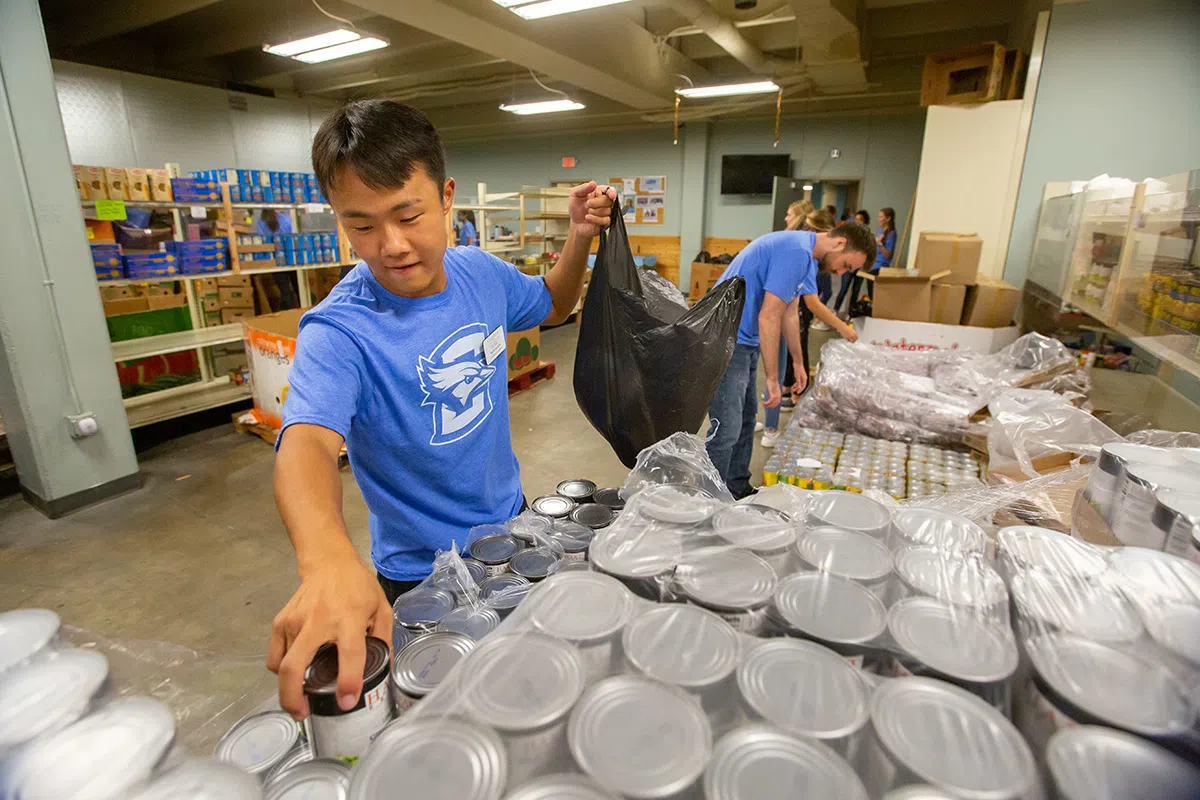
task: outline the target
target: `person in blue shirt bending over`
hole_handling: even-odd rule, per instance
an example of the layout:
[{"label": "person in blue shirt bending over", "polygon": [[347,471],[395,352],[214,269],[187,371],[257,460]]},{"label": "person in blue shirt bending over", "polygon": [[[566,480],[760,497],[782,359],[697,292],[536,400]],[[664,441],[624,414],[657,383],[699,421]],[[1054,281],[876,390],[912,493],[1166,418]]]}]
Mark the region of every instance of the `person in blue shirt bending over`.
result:
[{"label": "person in blue shirt bending over", "polygon": [[[799,304],[801,295],[810,295],[818,307],[816,281],[818,271],[839,275],[861,268],[875,259],[875,243],[869,230],[855,222],[844,222],[823,233],[807,231],[777,231],[757,238],[741,251],[722,275],[718,283],[739,275],[747,281],[745,301],[733,355],[709,408],[709,416],[716,429],[707,443],[707,453],[736,500],[754,493],[749,481],[757,404],[757,366],[760,348],[766,377],[766,409],[777,407],[781,400],[779,353],[781,329],[792,356],[796,380],[793,390],[802,389],[807,372],[797,358],[801,353]],[[836,321],[831,311],[822,308],[831,321]]]},{"label": "person in blue shirt bending over", "polygon": [[479,244],[473,211],[465,210],[460,210],[458,213],[459,226],[458,227],[458,238],[457,243],[459,247],[475,246]]},{"label": "person in blue shirt bending over", "polygon": [[[511,444],[506,376],[505,333],[561,322],[572,312],[582,292],[590,243],[608,223],[616,191],[590,182],[575,187],[568,200],[570,226],[560,259],[545,277],[529,276],[479,248],[447,247],[446,215],[451,213],[456,183],[446,176],[444,150],[435,128],[422,112],[393,100],[360,100],[342,107],[323,122],[311,145],[314,172],[350,243],[363,258],[324,300],[301,319],[277,449],[274,482],[277,505],[297,555],[300,586],[274,620],[266,666],[278,674],[280,705],[298,719],[309,713],[302,686],[305,672],[320,645],[336,642],[339,665],[337,697],[341,709],[352,709],[361,693],[366,631],[390,642],[393,601],[429,574],[435,552],[463,544],[471,526],[507,521],[524,506],[518,463]],[[372,565],[362,561],[351,542],[342,510],[342,484],[337,464],[343,441],[369,512]]]}]

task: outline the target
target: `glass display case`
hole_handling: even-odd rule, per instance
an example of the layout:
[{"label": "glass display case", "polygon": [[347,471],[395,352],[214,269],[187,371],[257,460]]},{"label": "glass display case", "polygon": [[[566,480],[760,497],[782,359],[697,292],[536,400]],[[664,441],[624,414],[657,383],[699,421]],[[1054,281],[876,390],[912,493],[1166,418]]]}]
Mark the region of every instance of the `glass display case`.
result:
[{"label": "glass display case", "polygon": [[1046,299],[1061,303],[1066,293],[1068,273],[1071,265],[1084,197],[1082,193],[1067,194],[1047,197],[1042,206],[1026,280],[1038,287],[1040,295]]},{"label": "glass display case", "polygon": [[1118,271],[1126,242],[1130,237],[1135,200],[1144,188],[1142,184],[1124,183],[1083,192],[1076,235],[1067,276],[1066,300],[1081,310],[1101,321],[1109,322],[1112,315],[1113,303],[1113,277]]}]

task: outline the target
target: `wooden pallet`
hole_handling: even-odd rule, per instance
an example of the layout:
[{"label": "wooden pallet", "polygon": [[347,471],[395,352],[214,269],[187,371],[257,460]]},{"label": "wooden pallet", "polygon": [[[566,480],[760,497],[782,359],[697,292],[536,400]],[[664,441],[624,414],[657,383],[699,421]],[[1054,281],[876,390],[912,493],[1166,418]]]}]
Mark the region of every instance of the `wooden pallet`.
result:
[{"label": "wooden pallet", "polygon": [[[250,412],[241,411],[232,413],[232,421],[236,432],[258,436],[273,447],[279,435],[278,430],[265,423],[255,421],[253,423],[241,421],[241,418]],[[338,462],[339,470],[348,467],[348,455],[344,444],[339,453]]]},{"label": "wooden pallet", "polygon": [[543,361],[534,369],[509,381],[508,384],[510,396],[529,389],[534,385],[553,378],[556,371],[556,366],[554,362]]}]

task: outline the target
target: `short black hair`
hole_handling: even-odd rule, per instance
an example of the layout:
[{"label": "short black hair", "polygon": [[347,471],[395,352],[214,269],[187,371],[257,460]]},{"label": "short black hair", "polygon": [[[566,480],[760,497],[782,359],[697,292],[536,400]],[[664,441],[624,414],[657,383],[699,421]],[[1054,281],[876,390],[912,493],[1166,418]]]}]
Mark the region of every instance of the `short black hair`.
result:
[{"label": "short black hair", "polygon": [[436,129],[424,113],[413,107],[391,100],[359,100],[344,105],[324,120],[312,143],[312,163],[321,191],[328,198],[335,185],[337,170],[347,164],[367,186],[373,189],[396,189],[408,182],[418,167],[422,167],[440,190],[445,184],[446,175],[444,150]]},{"label": "short black hair", "polygon": [[839,224],[828,232],[828,236],[846,238],[845,252],[860,252],[866,255],[864,266],[870,269],[874,264],[877,254],[876,241],[873,235],[867,227],[855,221],[847,221]]}]

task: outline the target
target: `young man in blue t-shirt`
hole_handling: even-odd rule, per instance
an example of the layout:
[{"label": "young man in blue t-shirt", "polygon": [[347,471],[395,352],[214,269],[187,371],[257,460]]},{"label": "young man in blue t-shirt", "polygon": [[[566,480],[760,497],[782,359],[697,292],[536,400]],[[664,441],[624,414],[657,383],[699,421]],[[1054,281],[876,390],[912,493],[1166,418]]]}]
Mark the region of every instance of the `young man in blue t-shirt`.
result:
[{"label": "young man in blue t-shirt", "polygon": [[817,295],[816,278],[818,271],[839,275],[861,268],[875,258],[875,242],[866,228],[854,222],[845,222],[824,233],[801,231],[778,231],[757,238],[738,254],[717,283],[738,275],[746,280],[746,297],[733,355],[709,408],[709,418],[717,427],[707,445],[708,454],[733,496],[738,499],[754,493],[749,481],[757,405],[757,366],[760,348],[766,374],[767,396],[764,406],[772,409],[782,401],[778,370],[781,329],[791,352],[798,384],[806,374],[802,363],[795,359],[801,354],[799,308],[801,295]]},{"label": "young man in blue t-shirt", "polygon": [[[559,260],[545,278],[528,276],[478,248],[448,248],[445,215],[451,213],[455,184],[445,176],[444,152],[435,128],[420,111],[393,101],[370,100],[350,103],[325,120],[313,141],[312,160],[318,180],[350,242],[363,259],[300,324],[275,469],[275,499],[297,554],[301,585],[274,621],[267,663],[278,674],[281,706],[299,719],[308,712],[302,688],[304,673],[320,645],[336,641],[339,656],[338,701],[343,709],[353,708],[361,691],[366,631],[390,642],[393,599],[429,574],[434,553],[463,542],[471,526],[506,521],[524,505],[518,465],[510,440],[506,376],[505,333],[564,321],[581,297],[590,242],[608,222],[616,191],[592,182],[576,187],[568,200],[570,229]],[[343,441],[369,511],[373,569],[358,556],[346,532],[337,459]]]}]

